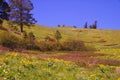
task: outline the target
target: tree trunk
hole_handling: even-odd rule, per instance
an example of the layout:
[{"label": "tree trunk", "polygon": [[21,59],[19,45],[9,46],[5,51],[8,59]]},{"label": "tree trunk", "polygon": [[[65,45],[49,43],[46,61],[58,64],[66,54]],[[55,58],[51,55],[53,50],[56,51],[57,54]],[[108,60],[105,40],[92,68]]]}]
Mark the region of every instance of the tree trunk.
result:
[{"label": "tree trunk", "polygon": [[22,33],[23,31],[23,9],[22,4],[22,0],[20,2],[20,27]]},{"label": "tree trunk", "polygon": [[21,32],[23,32],[23,22],[22,24],[21,22],[20,27]]}]

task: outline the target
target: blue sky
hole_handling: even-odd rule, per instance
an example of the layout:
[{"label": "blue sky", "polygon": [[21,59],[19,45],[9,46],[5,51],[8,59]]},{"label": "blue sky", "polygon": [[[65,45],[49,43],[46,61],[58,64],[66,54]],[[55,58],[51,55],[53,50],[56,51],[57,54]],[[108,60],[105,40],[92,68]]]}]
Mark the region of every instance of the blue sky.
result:
[{"label": "blue sky", "polygon": [[85,22],[87,21],[89,26],[90,25],[93,24],[96,19],[98,22],[98,28],[101,29],[120,29],[120,0],[30,0],[33,2],[34,6],[34,10],[31,12],[35,15],[34,16],[38,22],[36,23],[43,25],[53,27],[57,26],[58,24],[62,25],[71,26],[75,25],[76,26],[82,28]]}]

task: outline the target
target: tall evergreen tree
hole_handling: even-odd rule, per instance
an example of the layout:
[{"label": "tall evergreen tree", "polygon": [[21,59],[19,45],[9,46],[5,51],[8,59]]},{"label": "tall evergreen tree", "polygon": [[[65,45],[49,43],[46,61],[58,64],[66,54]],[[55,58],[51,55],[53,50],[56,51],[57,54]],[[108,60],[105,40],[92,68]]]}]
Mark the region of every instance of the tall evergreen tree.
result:
[{"label": "tall evergreen tree", "polygon": [[97,27],[97,21],[94,22],[95,28],[96,30]]},{"label": "tall evergreen tree", "polygon": [[90,29],[97,29],[97,21],[94,21],[94,24],[90,26]]},{"label": "tall evergreen tree", "polygon": [[88,26],[87,21],[84,26],[84,28],[88,28]]},{"label": "tall evergreen tree", "polygon": [[60,32],[57,30],[55,34],[55,37],[57,41],[58,43],[59,41],[62,37]]},{"label": "tall evergreen tree", "polygon": [[3,0],[0,0],[0,25],[2,25],[3,21],[3,19],[8,20],[9,14],[8,16],[8,12],[10,12],[10,8],[8,4],[6,4],[8,3]]},{"label": "tall evergreen tree", "polygon": [[36,21],[34,17],[33,19],[33,15],[29,12],[34,9],[32,2],[29,0],[9,0],[9,4],[11,9],[10,17],[10,21],[11,20],[15,23],[19,25],[20,27],[21,32],[23,32],[23,26],[25,25],[29,26],[35,23]]}]

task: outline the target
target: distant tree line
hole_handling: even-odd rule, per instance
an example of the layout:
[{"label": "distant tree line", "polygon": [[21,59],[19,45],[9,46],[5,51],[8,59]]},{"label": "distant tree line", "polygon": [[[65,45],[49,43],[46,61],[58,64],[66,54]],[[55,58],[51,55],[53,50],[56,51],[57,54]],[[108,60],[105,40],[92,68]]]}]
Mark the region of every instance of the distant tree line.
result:
[{"label": "distant tree line", "polygon": [[[84,28],[89,29],[87,28],[92,29],[97,29],[97,21],[93,21],[95,22],[91,25],[88,25],[88,22],[85,22],[84,27]],[[63,25],[58,25],[58,27],[66,27],[68,26]],[[70,27],[77,28],[77,26],[73,25],[75,26],[69,26]]]},{"label": "distant tree line", "polygon": [[84,28],[96,29],[97,29],[97,21],[94,21],[94,24],[93,24],[89,26],[88,25],[87,21],[86,23],[85,21]]},{"label": "distant tree line", "polygon": [[[57,27],[68,27],[68,26],[62,25],[57,25]],[[70,27],[77,28],[77,26],[73,25],[74,26],[69,26]]]}]

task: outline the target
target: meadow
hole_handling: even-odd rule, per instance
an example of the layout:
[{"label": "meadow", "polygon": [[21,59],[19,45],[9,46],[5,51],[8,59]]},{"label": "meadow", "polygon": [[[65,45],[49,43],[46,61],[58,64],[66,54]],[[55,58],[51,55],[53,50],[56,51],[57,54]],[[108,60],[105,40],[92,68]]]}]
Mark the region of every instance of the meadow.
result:
[{"label": "meadow", "polygon": [[[120,80],[120,36],[117,34],[120,34],[120,30],[108,30],[96,29],[92,29],[74,28],[70,26],[62,27],[56,27],[52,28],[36,24],[32,27],[27,28],[25,25],[24,29],[27,33],[32,32],[33,32],[36,38],[37,45],[39,41],[44,41],[46,36],[48,36],[52,39],[54,39],[54,35],[56,30],[59,30],[63,38],[59,41],[61,42],[74,40],[78,40],[82,41],[87,49],[89,48],[89,50],[83,51],[54,51],[49,51],[29,50],[25,50],[21,51],[21,49],[19,50],[8,50],[10,49],[5,47],[5,49],[1,44],[0,47],[0,80]],[[17,31],[9,28],[7,22],[4,22],[4,26],[8,29],[8,34],[12,34],[22,40],[22,33],[19,32],[19,28]],[[0,45],[2,41],[1,36],[6,35],[4,30],[0,30]],[[8,38],[5,39],[11,38],[12,39],[17,41],[15,42],[19,42],[20,41],[15,39],[17,38],[12,38],[8,35],[7,34]],[[13,48],[17,46],[16,44]]]},{"label": "meadow", "polygon": [[20,54],[13,52],[15,53],[11,52],[13,53],[8,53],[0,56],[0,79],[3,80],[119,80],[120,78],[119,74],[120,70],[120,67],[118,66],[114,66],[99,64],[95,66],[97,67],[91,68],[90,69],[90,65],[93,65],[89,63],[89,67],[80,66],[78,65],[74,62],[70,61],[66,61],[62,59],[52,58],[45,58],[39,59],[34,56],[32,56],[28,54]]}]

